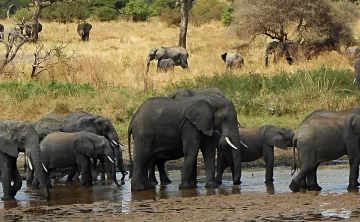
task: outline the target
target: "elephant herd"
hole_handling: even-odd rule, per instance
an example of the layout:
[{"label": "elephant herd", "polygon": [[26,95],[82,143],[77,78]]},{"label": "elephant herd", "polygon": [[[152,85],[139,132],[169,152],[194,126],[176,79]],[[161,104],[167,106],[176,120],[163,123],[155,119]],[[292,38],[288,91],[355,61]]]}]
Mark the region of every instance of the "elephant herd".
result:
[{"label": "elephant herd", "polygon": [[[81,186],[93,186],[93,173],[106,173],[119,186],[116,176],[117,168],[122,175],[121,182],[129,172],[131,191],[153,189],[158,183],[155,174],[155,167],[159,170],[160,182],[164,185],[172,182],[167,175],[165,168],[166,161],[184,158],[179,189],[191,189],[197,187],[197,158],[200,150],[204,159],[206,178],[205,188],[218,188],[222,183],[222,177],[225,169],[229,167],[232,173],[233,185],[241,184],[241,162],[248,162],[263,158],[265,162],[265,184],[273,184],[274,148],[286,149],[292,146],[294,150],[293,174],[298,167],[301,171],[295,176],[288,187],[294,192],[298,192],[301,188],[318,191],[322,188],[317,183],[316,171],[321,162],[333,160],[345,155],[349,157],[350,171],[348,190],[357,190],[359,173],[360,155],[360,107],[354,107],[340,111],[318,110],[308,115],[299,126],[297,132],[287,127],[280,127],[268,124],[253,128],[242,127],[238,122],[236,108],[233,102],[219,88],[205,88],[196,90],[186,89],[178,89],[166,96],[149,98],[141,104],[132,117],[128,127],[128,148],[130,163],[129,168],[125,170],[119,138],[114,126],[108,118],[81,111],[65,114],[54,112],[50,113],[33,123],[21,121],[0,121],[0,170],[4,196],[2,200],[14,199],[23,184],[17,165],[18,152],[24,152],[27,169],[26,182],[35,189],[41,188],[49,201],[51,184],[50,175],[55,169],[67,169],[67,182],[71,182],[77,173],[81,175],[80,182]],[[295,147],[298,151],[298,160],[296,162]]]}]

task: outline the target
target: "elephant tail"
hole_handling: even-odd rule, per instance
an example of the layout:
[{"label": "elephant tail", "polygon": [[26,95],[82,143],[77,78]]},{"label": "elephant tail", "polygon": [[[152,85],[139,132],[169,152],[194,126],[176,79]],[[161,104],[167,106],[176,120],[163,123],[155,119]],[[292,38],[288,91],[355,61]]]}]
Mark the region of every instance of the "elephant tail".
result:
[{"label": "elephant tail", "polygon": [[[293,176],[295,173],[297,168],[296,159],[296,153],[295,149],[297,146],[297,140],[298,139],[294,138],[293,145],[293,164],[291,170],[291,175]],[[298,166],[299,164],[299,151],[298,153]]]},{"label": "elephant tail", "polygon": [[128,132],[128,149],[130,162],[129,173],[129,180],[132,177],[134,165],[131,154],[131,139],[132,129],[133,128],[129,127]]}]

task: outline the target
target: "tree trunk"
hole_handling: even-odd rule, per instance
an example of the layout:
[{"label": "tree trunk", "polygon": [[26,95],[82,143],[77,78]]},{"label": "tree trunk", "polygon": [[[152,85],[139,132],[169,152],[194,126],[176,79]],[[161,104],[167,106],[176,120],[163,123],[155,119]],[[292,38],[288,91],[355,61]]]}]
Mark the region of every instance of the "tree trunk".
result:
[{"label": "tree trunk", "polygon": [[186,44],[187,32],[189,15],[189,11],[191,7],[189,0],[180,0],[181,14],[180,32],[179,45],[179,46],[185,48],[186,50]]},{"label": "tree trunk", "polygon": [[34,23],[32,27],[32,34],[31,38],[33,39],[33,42],[37,42],[38,40],[38,25],[39,21],[38,21],[42,8],[42,7],[38,1],[34,1],[36,9],[33,15],[33,23]]}]

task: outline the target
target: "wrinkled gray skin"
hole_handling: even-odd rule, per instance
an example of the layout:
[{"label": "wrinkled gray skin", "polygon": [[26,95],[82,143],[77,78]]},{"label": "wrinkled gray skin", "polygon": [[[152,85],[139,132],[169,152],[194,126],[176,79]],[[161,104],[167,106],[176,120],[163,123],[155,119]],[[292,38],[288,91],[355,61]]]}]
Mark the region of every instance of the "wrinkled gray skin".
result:
[{"label": "wrinkled gray skin", "polygon": [[175,66],[175,62],[172,59],[168,58],[170,59],[166,59],[160,60],[158,62],[157,71],[161,71],[165,72],[171,70],[173,70]]},{"label": "wrinkled gray skin", "polygon": [[[205,161],[206,181],[206,188],[218,187],[219,185],[215,180],[215,153],[214,130],[220,131],[223,135],[228,137],[236,147],[240,148],[240,142],[239,133],[237,125],[237,114],[233,103],[225,97],[221,97],[216,95],[198,95],[180,100],[176,100],[165,97],[156,97],[146,100],[138,109],[132,118],[128,130],[128,143],[131,167],[134,163],[133,174],[131,181],[131,191],[137,191],[155,188],[149,179],[148,170],[152,158],[167,159],[185,157],[182,174],[180,189],[190,189],[196,187],[197,167],[197,158],[200,147]],[[134,143],[134,162],[131,157],[131,135],[133,135]],[[241,154],[235,153],[236,157]]]},{"label": "wrinkled gray skin", "polygon": [[147,66],[146,72],[147,74],[149,70],[150,62],[153,60],[158,60],[157,68],[158,66],[159,68],[159,61],[163,60],[164,59],[171,59],[175,62],[175,66],[180,66],[184,69],[188,69],[189,68],[188,63],[188,57],[189,57],[188,53],[185,48],[179,47],[165,47],[161,46],[163,47],[159,47],[151,49],[148,55]]},{"label": "wrinkled gray skin", "polygon": [[[17,192],[21,188],[22,184],[21,178],[16,164],[19,151],[20,152],[25,152],[25,155],[29,156],[36,173],[39,177],[40,183],[45,194],[46,199],[49,200],[49,188],[46,184],[42,163],[39,142],[39,136],[32,124],[18,121],[0,121],[0,148],[1,180],[3,184],[3,191],[4,195],[1,200],[7,200],[14,199]],[[12,181],[14,185],[10,185]]]},{"label": "wrinkled gray skin", "polygon": [[360,106],[355,106],[350,108],[349,108],[339,111],[326,110],[326,109],[317,110],[307,115],[301,123],[300,125],[302,124],[309,119],[320,116],[330,117],[335,116],[342,116],[351,114],[355,114],[360,115]]},{"label": "wrinkled gray skin", "polygon": [[[293,147],[293,139],[295,132],[289,128],[279,127],[272,125],[265,125],[255,128],[239,128],[241,140],[249,147],[241,149],[241,162],[249,162],[254,161],[263,157],[266,165],[265,182],[267,184],[272,184],[274,180],[273,178],[274,158],[274,148],[275,146],[282,149],[286,149],[289,147]],[[219,145],[220,153],[218,171],[216,177],[216,181],[221,184],[222,182],[222,176],[226,168],[230,167],[231,171],[234,172],[234,165],[232,153],[232,148],[228,145],[223,137],[220,138]],[[241,183],[241,181],[236,181],[237,183]]]},{"label": "wrinkled gray skin", "polygon": [[[20,27],[22,31],[22,33],[24,36],[28,36],[30,38],[34,38],[34,30],[36,26],[35,27],[35,23],[27,23],[22,27]],[[38,32],[39,34],[42,30],[42,24],[40,23],[39,22],[37,26],[38,28]]]},{"label": "wrinkled gray skin", "polygon": [[91,28],[92,30],[92,25],[88,23],[85,22],[85,23],[78,24],[77,29],[77,31],[79,35],[80,36],[82,41],[89,41],[89,36]]},{"label": "wrinkled gray skin", "polygon": [[281,57],[285,57],[289,65],[292,65],[297,55],[297,44],[293,42],[280,42],[274,41],[267,44],[265,55],[265,64],[267,68],[268,66],[269,55],[273,55],[273,60],[275,64]]},{"label": "wrinkled gray skin", "polygon": [[[109,141],[105,137],[96,135],[96,134],[89,132],[82,131],[73,133],[55,132],[51,133],[41,141],[40,146],[43,163],[48,172],[46,174],[46,182],[48,186],[51,186],[50,177],[51,172],[55,169],[74,167],[79,168],[81,172],[81,186],[92,186],[91,163],[90,158],[95,158],[104,157],[107,161],[108,171],[112,174],[114,183],[118,186],[120,186],[116,179],[116,174],[114,158],[115,157],[113,148]],[[37,179],[35,175],[33,186],[37,186]],[[75,175],[76,171],[73,171],[70,177]],[[112,162],[107,158],[109,157]]]},{"label": "wrinkled gray skin", "polygon": [[244,66],[244,58],[238,53],[229,53],[225,52],[225,53],[221,55],[222,60],[226,63],[226,70],[227,72],[231,72],[231,69],[234,68],[242,68],[240,67]]},{"label": "wrinkled gray skin", "polygon": [[294,192],[299,192],[300,186],[304,186],[310,191],[319,191],[322,189],[317,182],[316,172],[317,168],[321,162],[329,161],[337,159],[345,155],[349,157],[350,171],[348,190],[358,190],[357,186],[359,185],[357,179],[359,175],[360,151],[360,116],[351,114],[352,115],[336,116],[328,117],[322,116],[314,117],[307,120],[300,126],[295,136],[294,145],[298,147],[300,168],[300,171],[288,187]]},{"label": "wrinkled gray skin", "polygon": [[0,26],[0,39],[4,39],[4,27],[1,23]]},{"label": "wrinkled gray skin", "polygon": [[185,88],[181,89],[178,89],[170,93],[167,97],[178,100],[189,97],[199,95],[207,95],[212,94],[222,96],[226,97],[225,96],[225,94],[218,88],[212,87],[214,88],[202,88],[194,90]]},{"label": "wrinkled gray skin", "polygon": [[355,77],[358,89],[359,91],[360,89],[360,57],[357,57],[354,61]]},{"label": "wrinkled gray skin", "polygon": [[[52,132],[58,131],[67,132],[74,132],[85,131],[94,133],[98,135],[103,136],[111,142],[115,147],[114,151],[117,163],[117,166],[122,174],[121,180],[124,180],[126,173],[123,162],[122,151],[119,145],[120,143],[119,138],[114,126],[108,118],[103,117],[94,115],[87,112],[79,111],[64,115],[54,112],[50,113],[41,119],[34,123],[35,127],[39,134],[41,140],[47,135]],[[27,181],[32,181],[32,177],[28,177]]]},{"label": "wrinkled gray skin", "polygon": [[347,48],[346,51],[346,56],[351,60],[353,60],[360,55],[360,47],[356,46],[351,46]]}]

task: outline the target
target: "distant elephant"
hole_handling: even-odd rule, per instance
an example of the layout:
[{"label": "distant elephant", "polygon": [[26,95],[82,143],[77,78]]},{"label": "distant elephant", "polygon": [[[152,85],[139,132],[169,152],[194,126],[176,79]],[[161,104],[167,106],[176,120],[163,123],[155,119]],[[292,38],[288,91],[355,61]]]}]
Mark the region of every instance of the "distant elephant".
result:
[{"label": "distant elephant", "polygon": [[360,90],[360,57],[357,57],[354,61],[355,77],[357,85],[358,90]]},{"label": "distant elephant", "polygon": [[[33,38],[35,37],[34,30],[36,27],[35,23],[26,23],[24,26],[20,27],[22,30],[22,34],[29,37],[29,38]],[[41,23],[37,23],[37,30],[39,34],[42,30],[42,25]]]},{"label": "distant elephant", "polygon": [[227,72],[231,72],[231,69],[236,67],[241,68],[243,65],[244,67],[244,58],[238,53],[229,53],[225,52],[225,53],[221,55],[222,60],[226,63],[226,70]]},{"label": "distant elephant", "polygon": [[159,68],[159,61],[163,60],[164,59],[171,59],[175,62],[175,66],[180,66],[184,69],[188,69],[189,68],[188,63],[188,57],[189,57],[188,53],[185,48],[179,47],[173,46],[175,47],[167,47],[161,46],[163,47],[159,47],[151,49],[148,55],[147,65],[146,74],[149,70],[150,62],[153,60],[158,60],[157,68],[158,66]]},{"label": "distant elephant", "polygon": [[177,100],[193,96],[200,95],[207,95],[212,94],[221,96],[225,96],[225,94],[218,88],[212,87],[214,88],[202,88],[196,89],[194,90],[185,88],[181,89],[178,89],[170,93],[167,97],[174,99],[178,99]]},{"label": "distant elephant", "polygon": [[[41,141],[40,146],[42,159],[46,173],[46,181],[48,186],[51,186],[50,177],[51,172],[55,169],[73,167],[79,167],[81,171],[81,186],[92,186],[91,163],[90,158],[106,157],[105,160],[109,161],[107,165],[109,169],[108,171],[112,174],[114,183],[118,186],[120,186],[116,180],[115,159],[114,150],[111,143],[104,137],[90,132],[81,131],[73,133],[55,132],[49,134]],[[33,186],[37,186],[37,179],[35,175]],[[71,177],[75,175],[76,171],[71,175]]]},{"label": "distant elephant", "polygon": [[[337,159],[344,155],[348,156],[350,167],[349,185],[347,190],[357,190],[358,183],[360,156],[360,116],[351,114],[352,115],[325,117],[327,116],[321,116],[310,118],[300,125],[294,139],[294,147],[297,146],[299,154],[300,171],[288,187],[294,192],[298,192],[301,186],[305,186],[310,191],[320,191],[322,188],[318,185],[316,173],[318,167],[321,162],[329,161]],[[294,154],[294,163],[295,161],[295,152]]]},{"label": "distant elephant", "polygon": [[275,63],[282,57],[285,57],[289,65],[293,64],[294,60],[297,56],[297,52],[298,48],[296,43],[294,42],[280,42],[274,41],[267,44],[265,55],[265,64],[267,68],[268,66],[268,60],[270,55],[273,55],[274,64]]},{"label": "distant elephant", "polygon": [[[279,127],[272,125],[265,125],[255,128],[239,128],[240,136],[241,140],[249,147],[241,149],[241,162],[249,162],[254,161],[263,157],[266,165],[265,182],[266,184],[270,184],[274,181],[273,177],[274,159],[274,146],[282,149],[286,149],[289,147],[293,147],[293,139],[295,132],[289,128]],[[234,178],[234,165],[232,153],[232,148],[228,145],[223,137],[219,142],[220,153],[218,171],[216,177],[216,181],[221,184],[224,171],[227,167],[230,167]],[[241,183],[241,181],[237,181],[237,183]]]},{"label": "distant elephant", "polygon": [[39,143],[39,136],[32,124],[18,121],[0,121],[0,164],[1,180],[3,187],[3,195],[2,200],[9,200],[14,199],[16,193],[21,189],[22,181],[17,166],[17,158],[19,152],[25,152],[31,167],[35,170],[36,174],[39,178],[41,186],[44,191],[46,199],[49,200],[49,187],[46,185],[45,176],[43,169],[43,164],[41,159],[41,155]]},{"label": "distant elephant", "polygon": [[[234,104],[229,99],[215,95],[197,95],[179,100],[163,97],[156,97],[146,100],[138,109],[131,119],[128,130],[128,144],[131,168],[130,175],[132,175],[131,184],[131,191],[137,191],[155,188],[150,182],[148,172],[150,163],[153,158],[170,159],[185,157],[183,166],[181,183],[179,189],[190,189],[196,187],[197,167],[197,158],[200,147],[205,161],[206,181],[205,188],[219,187],[219,185],[215,180],[215,155],[214,130],[221,132],[234,149],[234,158],[239,157],[241,147],[237,123],[237,116]],[[133,135],[134,143],[134,162],[131,156],[131,135]]]},{"label": "distant elephant", "polygon": [[92,30],[92,25],[89,23],[85,23],[87,22],[78,24],[77,29],[77,31],[79,35],[80,36],[82,41],[89,41],[89,36],[91,28]]},{"label": "distant elephant", "polygon": [[1,23],[0,26],[0,39],[4,39],[4,27]]},{"label": "distant elephant", "polygon": [[360,47],[356,46],[351,46],[347,48],[346,51],[346,55],[350,60],[354,60],[356,58],[360,55]]},{"label": "distant elephant", "polygon": [[168,58],[170,59],[165,59],[158,61],[157,71],[161,71],[165,72],[169,70],[173,70],[175,66],[175,63],[172,59]]}]

